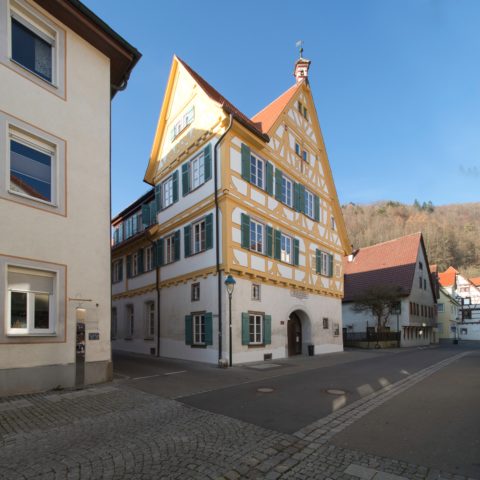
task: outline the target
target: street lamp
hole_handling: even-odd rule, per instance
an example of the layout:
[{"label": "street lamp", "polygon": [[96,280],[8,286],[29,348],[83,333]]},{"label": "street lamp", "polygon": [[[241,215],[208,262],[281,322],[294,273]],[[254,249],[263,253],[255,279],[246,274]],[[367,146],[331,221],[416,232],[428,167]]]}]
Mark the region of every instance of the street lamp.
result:
[{"label": "street lamp", "polygon": [[232,296],[236,282],[234,278],[230,275],[228,275],[225,281],[225,284],[229,299],[229,366],[232,366],[232,315],[231,302]]}]

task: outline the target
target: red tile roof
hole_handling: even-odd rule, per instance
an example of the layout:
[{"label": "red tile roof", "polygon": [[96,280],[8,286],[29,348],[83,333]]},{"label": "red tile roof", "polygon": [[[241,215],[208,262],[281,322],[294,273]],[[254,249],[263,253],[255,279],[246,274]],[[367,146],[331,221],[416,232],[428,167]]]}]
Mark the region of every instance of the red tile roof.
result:
[{"label": "red tile roof", "polygon": [[474,277],[469,279],[471,283],[473,283],[475,286],[480,287],[480,277]]},{"label": "red tile roof", "polygon": [[268,142],[269,138],[267,134],[263,132],[260,124],[254,122],[245,115],[215,89],[187,64],[177,56],[178,60],[211,99],[220,104],[226,113],[230,114],[240,123],[255,134],[261,137],[264,141]]},{"label": "red tile roof", "polygon": [[447,270],[438,274],[440,284],[444,287],[449,287],[455,284],[456,279],[456,275],[459,273],[454,267],[450,266]]},{"label": "red tile roof", "polygon": [[344,257],[345,282],[344,287],[344,302],[352,301],[368,288],[380,285],[386,285],[399,286],[405,296],[409,295],[412,287],[418,254],[419,248],[423,248],[425,257],[425,250],[421,233],[417,233],[357,250],[352,261],[348,262],[348,257]]},{"label": "red tile roof", "polygon": [[255,115],[252,117],[252,121],[261,125],[261,130],[265,133],[267,133],[273,125],[286,106],[298,89],[300,84],[295,84],[286,91],[276,99]]}]

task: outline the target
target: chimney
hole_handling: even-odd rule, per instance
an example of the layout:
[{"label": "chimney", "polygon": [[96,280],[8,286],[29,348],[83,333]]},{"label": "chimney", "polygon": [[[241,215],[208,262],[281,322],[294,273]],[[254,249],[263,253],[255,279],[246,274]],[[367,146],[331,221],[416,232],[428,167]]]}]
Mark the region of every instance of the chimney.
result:
[{"label": "chimney", "polygon": [[302,81],[305,80],[308,84],[308,72],[311,62],[312,61],[300,57],[296,62],[295,64],[294,75],[296,79],[296,83],[298,84]]}]

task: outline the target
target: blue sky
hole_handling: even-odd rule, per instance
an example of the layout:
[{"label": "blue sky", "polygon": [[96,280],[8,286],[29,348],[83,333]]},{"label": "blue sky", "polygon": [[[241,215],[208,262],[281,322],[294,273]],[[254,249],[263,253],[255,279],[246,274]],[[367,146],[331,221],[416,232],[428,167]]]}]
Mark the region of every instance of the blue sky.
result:
[{"label": "blue sky", "polygon": [[479,201],[480,167],[480,0],[315,0],[294,1],[245,0],[241,2],[184,0],[176,2],[115,0],[84,0],[85,4],[141,52],[143,57],[133,73],[127,90],[115,96],[112,108],[112,210],[115,215],[149,188],[143,181],[173,54],[178,55],[247,115],[252,116],[293,84],[293,64],[297,57],[296,40],[304,40],[304,56],[312,60],[310,81],[335,181],[341,202],[369,203],[379,200],[395,200],[410,204],[416,199],[441,204]]}]

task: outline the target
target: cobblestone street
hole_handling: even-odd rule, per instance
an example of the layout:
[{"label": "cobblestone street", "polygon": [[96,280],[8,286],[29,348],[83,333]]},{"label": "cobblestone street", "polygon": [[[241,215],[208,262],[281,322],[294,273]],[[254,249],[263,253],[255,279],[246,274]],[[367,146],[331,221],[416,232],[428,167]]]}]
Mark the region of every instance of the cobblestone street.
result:
[{"label": "cobblestone street", "polygon": [[329,443],[334,436],[379,406],[469,353],[464,351],[434,364],[345,406],[292,434],[283,434],[221,415],[197,409],[174,400],[166,399],[136,390],[124,384],[102,386],[71,392],[56,392],[3,399],[0,404],[0,479],[7,480],[34,478],[49,479],[157,479],[162,478],[235,479],[239,478],[292,479],[355,479],[398,480],[402,478],[415,479],[464,479],[468,477],[341,447]]}]

